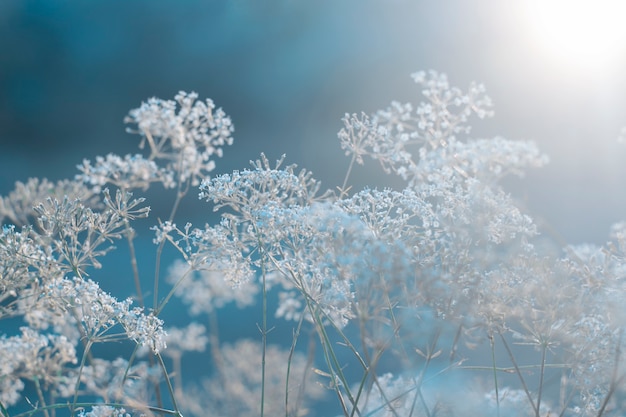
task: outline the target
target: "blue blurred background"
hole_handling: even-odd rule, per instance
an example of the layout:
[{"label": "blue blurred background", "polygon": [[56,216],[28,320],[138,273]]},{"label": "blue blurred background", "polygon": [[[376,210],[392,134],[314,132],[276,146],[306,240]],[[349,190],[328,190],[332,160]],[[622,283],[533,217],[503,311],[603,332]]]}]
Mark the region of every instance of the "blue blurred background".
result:
[{"label": "blue blurred background", "polygon": [[[570,243],[604,243],[611,224],[626,217],[626,145],[616,142],[621,128],[626,125],[626,41],[619,39],[609,52],[611,58],[606,65],[578,65],[590,59],[575,51],[582,60],[567,62],[563,56],[543,48],[551,40],[533,35],[537,14],[520,6],[526,2],[443,0],[181,0],[87,1],[1,0],[0,5],[0,195],[8,194],[15,182],[38,176],[54,180],[74,177],[78,162],[111,152],[122,155],[137,152],[138,137],[125,134],[124,115],[150,96],[171,99],[179,90],[196,91],[202,98],[210,97],[232,117],[235,125],[235,145],[226,149],[215,174],[244,168],[263,151],[273,160],[286,153],[288,162],[312,170],[328,189],[341,184],[348,165],[336,137],[344,112],[369,112],[386,107],[391,100],[419,102],[419,92],[408,75],[414,71],[433,69],[447,73],[451,84],[464,88],[473,80],[484,83],[495,104],[496,118],[476,123],[472,134],[477,137],[503,136],[512,139],[533,139],[552,160],[547,167],[530,172],[524,180],[508,180],[507,187],[537,221],[545,234]],[[393,185],[394,181],[372,163],[357,169],[353,181],[356,187]],[[180,214],[198,224],[207,221],[209,209],[191,197]],[[140,237],[139,257],[147,256],[155,250],[145,232]],[[133,292],[129,281],[103,284],[108,291]],[[112,259],[127,265],[127,255],[111,254]],[[160,194],[156,192],[149,203],[158,209]],[[258,334],[252,322],[247,333]],[[583,24],[579,31],[595,30]]]}]

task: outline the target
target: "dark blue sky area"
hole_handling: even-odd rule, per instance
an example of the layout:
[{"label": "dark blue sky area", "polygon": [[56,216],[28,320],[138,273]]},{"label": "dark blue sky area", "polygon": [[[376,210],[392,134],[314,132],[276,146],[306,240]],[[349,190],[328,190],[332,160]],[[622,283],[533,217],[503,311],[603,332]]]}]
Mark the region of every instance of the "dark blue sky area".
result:
[{"label": "dark blue sky area", "polygon": [[[523,182],[512,182],[511,189],[537,218],[569,241],[603,241],[611,223],[626,217],[626,198],[622,185],[626,176],[626,147],[615,142],[621,127],[626,125],[626,85],[623,59],[608,68],[583,75],[554,64],[528,41],[529,25],[512,3],[496,1],[320,0],[138,1],[51,1],[5,0],[0,3],[0,193],[7,193],[16,181],[35,176],[57,179],[73,176],[80,160],[111,152],[122,154],[136,151],[137,137],[126,134],[122,120],[127,112],[149,97],[171,98],[180,90],[197,91],[201,97],[210,97],[232,117],[236,128],[234,145],[226,151],[215,172],[244,168],[263,151],[273,159],[286,152],[287,160],[312,170],[330,189],[340,184],[348,164],[336,138],[344,112],[372,112],[394,100],[418,102],[419,94],[408,75],[415,70],[432,69],[448,73],[451,84],[465,88],[472,79],[484,83],[495,104],[496,118],[476,123],[475,136],[534,139],[552,159],[550,166],[531,173]],[[358,171],[357,184],[383,185],[391,181],[373,163]]]}]

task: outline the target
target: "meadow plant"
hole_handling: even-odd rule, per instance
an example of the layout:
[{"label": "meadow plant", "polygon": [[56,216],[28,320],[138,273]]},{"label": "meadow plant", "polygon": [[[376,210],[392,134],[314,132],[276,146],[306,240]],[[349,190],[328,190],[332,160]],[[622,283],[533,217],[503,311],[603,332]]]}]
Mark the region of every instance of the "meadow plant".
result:
[{"label": "meadow plant", "polygon": [[[140,154],[120,156],[112,154],[81,162],[75,179],[56,182],[31,178],[0,199],[0,317],[6,324],[0,338],[0,414],[4,417],[71,415],[84,417],[133,416],[266,416],[342,415],[347,417],[472,416],[620,416],[625,414],[626,369],[622,355],[626,261],[626,223],[616,223],[605,246],[582,245],[559,248],[540,237],[540,230],[504,189],[500,180],[548,162],[532,142],[471,138],[470,120],[494,115],[483,85],[472,83],[466,91],[450,86],[445,75],[431,71],[412,74],[424,100],[417,104],[395,102],[375,114],[346,114],[338,138],[349,160],[342,185],[325,191],[311,172],[261,155],[248,169],[210,176],[225,146],[232,144],[233,126],[229,117],[210,100],[200,101],[195,93],[179,93],[174,100],[150,99],[128,114],[129,131],[140,135]],[[120,299],[106,292],[90,274],[103,276],[105,255],[123,240],[129,256],[128,276],[134,283],[134,298]],[[154,257],[138,256],[136,227],[144,225],[150,211],[142,192],[156,186],[173,191],[169,216],[152,222]],[[398,176],[403,187],[353,190],[349,180],[355,166],[369,159],[376,161],[385,172]],[[220,214],[220,221],[197,226],[179,218],[178,209],[191,191]],[[259,332],[236,340],[222,341],[221,330],[245,319]],[[174,249],[175,259],[163,269],[166,248]],[[146,278],[146,261],[155,266],[151,283]],[[208,370],[203,378],[193,375],[198,368]],[[168,311],[173,302],[185,313]]]}]

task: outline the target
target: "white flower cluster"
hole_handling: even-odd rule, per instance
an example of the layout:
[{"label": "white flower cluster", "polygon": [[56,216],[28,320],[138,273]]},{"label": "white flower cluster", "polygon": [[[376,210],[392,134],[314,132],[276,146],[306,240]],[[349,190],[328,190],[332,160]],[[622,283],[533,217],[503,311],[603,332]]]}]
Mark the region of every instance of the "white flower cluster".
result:
[{"label": "white flower cluster", "polygon": [[415,159],[411,150],[414,146],[421,158],[427,153],[440,148],[445,148],[456,141],[456,135],[460,133],[469,133],[470,127],[467,123],[471,115],[476,114],[479,118],[492,117],[491,100],[485,94],[484,86],[472,83],[467,93],[463,93],[459,88],[450,88],[446,75],[431,71],[427,74],[423,71],[413,74],[414,81],[423,88],[422,93],[427,101],[419,104],[415,110],[411,103],[403,104],[394,101],[388,109],[379,111],[372,118],[366,115],[346,114],[343,120],[345,127],[338,134],[341,144],[347,155],[353,155],[359,164],[363,163],[362,155],[368,155],[379,161],[387,172],[394,171],[406,179],[410,178],[410,173],[415,167]]},{"label": "white flower cluster", "polygon": [[[80,335],[95,340],[117,339],[121,337],[133,339],[141,345],[148,345],[156,353],[165,348],[165,333],[162,320],[150,314],[146,315],[141,307],[131,307],[133,302],[131,298],[121,301],[103,291],[96,282],[77,277],[72,280],[60,277],[47,282],[37,300],[28,305],[28,317],[33,317],[40,320],[49,317],[47,313],[53,309],[57,316],[62,315],[66,321],[75,321],[81,328]],[[121,325],[125,331],[123,335],[117,334],[113,330],[116,325]],[[53,315],[50,324],[60,326]],[[36,327],[45,328],[45,324],[39,323]],[[31,324],[36,325],[35,320],[31,319]]]},{"label": "white flower cluster", "polygon": [[[4,225],[0,233],[0,301],[6,302],[12,298],[18,297],[21,292],[38,281],[39,276],[42,270],[48,269],[49,261],[49,254],[44,251],[30,236],[31,228],[25,228],[21,231],[16,231],[14,225]],[[3,304],[2,314],[0,314],[0,318],[10,310],[9,305]],[[57,268],[55,273],[59,272]]]},{"label": "white flower cluster", "polygon": [[6,196],[0,196],[0,224],[10,224],[18,226],[25,226],[30,224],[34,224],[37,216],[33,208],[40,203],[49,198],[61,201],[66,197],[70,200],[80,199],[85,206],[93,208],[101,207],[99,199],[91,190],[81,183],[74,181],[64,180],[53,183],[45,179],[30,178],[26,183],[16,182],[15,189]]},{"label": "white flower cluster", "polygon": [[123,190],[141,189],[146,190],[153,183],[162,183],[165,188],[185,187],[189,185],[196,186],[215,169],[214,157],[222,157],[224,146],[233,144],[232,133],[234,129],[230,119],[221,108],[217,109],[210,99],[205,102],[197,101],[197,93],[179,92],[174,101],[153,98],[144,103],[138,108],[130,111],[124,122],[137,125],[138,130],[128,129],[132,133],[137,133],[142,136],[141,149],[148,143],[150,153],[146,156],[140,154],[120,156],[112,154],[97,158],[94,164],[86,158],[78,168],[82,173],[76,176],[76,180],[89,185],[96,194],[108,184]]},{"label": "white flower cluster", "polygon": [[64,395],[72,392],[72,387],[68,387],[66,381],[66,366],[77,363],[76,351],[73,344],[64,335],[43,334],[27,327],[21,327],[19,335],[8,337],[4,335],[0,336],[0,376],[0,402],[9,405],[16,403],[20,399],[21,393],[25,386],[23,380],[36,381],[54,387],[57,394]]},{"label": "white flower cluster", "polygon": [[144,103],[138,108],[130,111],[125,122],[137,125],[137,131],[142,137],[141,148],[147,141],[150,153],[147,160],[162,162],[164,171],[161,175],[162,179],[173,180],[164,182],[165,187],[189,181],[194,187],[215,168],[214,156],[221,157],[223,153],[223,146],[233,144],[232,133],[234,129],[230,119],[221,108],[216,108],[212,100],[208,99],[204,102],[197,100],[198,94],[180,91],[175,97],[175,101],[153,98]]},{"label": "white flower cluster", "polygon": [[171,188],[176,185],[172,173],[167,171],[161,170],[154,161],[145,159],[141,154],[121,156],[109,154],[105,157],[98,156],[94,165],[89,160],[85,159],[82,164],[77,167],[82,174],[77,175],[75,179],[91,186],[94,192],[99,193],[105,185],[111,184],[121,189],[127,190],[140,188],[145,190],[149,187],[151,183],[160,182],[167,188]]},{"label": "white flower cluster", "polygon": [[148,217],[149,207],[138,207],[145,199],[131,199],[133,194],[117,190],[114,201],[107,190],[103,190],[105,210],[94,210],[84,205],[80,199],[71,200],[66,196],[60,201],[56,199],[48,198],[35,206],[33,210],[37,213],[38,237],[42,245],[50,246],[52,250],[58,257],[58,262],[66,266],[67,270],[82,273],[88,265],[97,268],[102,267],[98,259],[112,249],[111,242],[122,237],[121,233],[130,220],[137,218]]}]

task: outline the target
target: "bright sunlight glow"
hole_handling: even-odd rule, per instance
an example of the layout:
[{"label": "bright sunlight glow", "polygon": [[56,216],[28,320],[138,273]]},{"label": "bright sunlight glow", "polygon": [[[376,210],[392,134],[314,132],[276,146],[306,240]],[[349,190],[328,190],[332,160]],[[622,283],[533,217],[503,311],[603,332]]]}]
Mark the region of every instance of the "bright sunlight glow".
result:
[{"label": "bright sunlight glow", "polygon": [[530,24],[533,43],[546,55],[540,59],[550,60],[565,67],[571,71],[595,71],[607,69],[626,54],[626,1],[622,0],[525,0],[525,14]]}]

